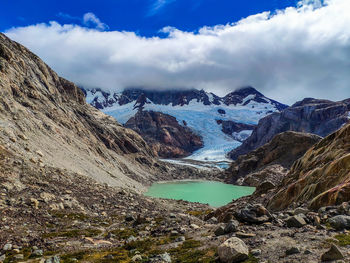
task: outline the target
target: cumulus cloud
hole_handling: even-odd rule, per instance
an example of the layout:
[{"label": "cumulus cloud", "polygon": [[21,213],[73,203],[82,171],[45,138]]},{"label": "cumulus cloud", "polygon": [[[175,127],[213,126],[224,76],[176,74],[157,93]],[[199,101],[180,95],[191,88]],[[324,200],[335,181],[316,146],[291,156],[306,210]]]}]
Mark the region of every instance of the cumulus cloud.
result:
[{"label": "cumulus cloud", "polygon": [[266,12],[254,15],[231,24],[200,28],[197,32],[186,32],[170,27],[162,29],[169,35],[165,38],[152,37],[148,38],[139,36],[132,32],[106,31],[104,32],[72,24],[63,25],[53,22],[9,29],[6,34],[11,38],[25,45],[40,56],[61,75],[81,85],[88,87],[100,87],[108,91],[119,91],[127,87],[143,87],[152,89],[191,88],[205,89],[222,95],[242,86],[251,85],[268,96],[286,103],[292,103],[305,97],[329,98],[337,101],[350,96],[350,17],[347,13],[350,9],[350,0],[305,1],[296,7],[292,7],[272,13]]}]

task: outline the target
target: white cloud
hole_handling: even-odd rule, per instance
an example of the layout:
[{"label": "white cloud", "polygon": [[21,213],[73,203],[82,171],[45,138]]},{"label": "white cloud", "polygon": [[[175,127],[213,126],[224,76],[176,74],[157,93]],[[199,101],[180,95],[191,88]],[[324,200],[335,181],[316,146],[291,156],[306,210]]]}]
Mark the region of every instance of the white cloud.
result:
[{"label": "white cloud", "polygon": [[109,28],[106,24],[102,23],[98,17],[93,13],[90,12],[85,14],[84,13],[83,20],[84,25],[88,26],[92,25],[93,26],[97,29],[102,30],[107,30]]},{"label": "white cloud", "polygon": [[222,95],[241,86],[252,85],[268,96],[287,103],[292,103],[305,97],[327,98],[337,100],[350,97],[350,18],[348,14],[350,7],[350,0],[328,0],[321,6],[313,6],[319,1],[306,2],[295,8],[291,7],[273,14],[266,12],[246,18],[236,23],[202,28],[197,32],[185,32],[169,27],[162,30],[169,34],[168,38],[149,37],[141,37],[132,32],[108,31],[104,32],[75,25],[62,25],[54,22],[10,29],[5,33],[11,38],[25,45],[40,56],[61,75],[79,84],[89,87],[101,87],[106,90],[120,90],[126,87],[137,86],[160,89],[171,88],[202,88]]},{"label": "white cloud", "polygon": [[147,15],[149,16],[153,16],[154,15],[165,6],[170,3],[176,1],[174,0],[155,0],[150,9]]}]

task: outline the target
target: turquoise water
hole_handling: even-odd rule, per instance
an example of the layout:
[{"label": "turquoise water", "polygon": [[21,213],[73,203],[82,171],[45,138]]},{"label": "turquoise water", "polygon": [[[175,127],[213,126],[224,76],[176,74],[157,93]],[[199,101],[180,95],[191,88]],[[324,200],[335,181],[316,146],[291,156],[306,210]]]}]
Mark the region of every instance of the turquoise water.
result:
[{"label": "turquoise water", "polygon": [[207,203],[212,206],[215,207],[223,206],[232,201],[232,199],[236,199],[240,197],[251,195],[255,191],[255,187],[250,187],[238,186],[212,181],[175,181],[177,182],[159,183],[155,183],[150,187],[145,195],[152,197],[171,199],[180,200],[184,200],[192,202]]}]

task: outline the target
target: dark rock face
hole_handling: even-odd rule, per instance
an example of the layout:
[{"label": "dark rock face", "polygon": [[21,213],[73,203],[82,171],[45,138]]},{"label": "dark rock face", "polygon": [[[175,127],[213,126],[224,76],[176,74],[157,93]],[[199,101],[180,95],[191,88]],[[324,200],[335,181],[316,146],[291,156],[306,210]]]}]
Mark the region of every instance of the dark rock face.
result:
[{"label": "dark rock face", "polygon": [[226,134],[231,135],[234,133],[238,133],[244,130],[253,130],[255,127],[255,125],[251,125],[247,124],[239,123],[232,121],[228,120],[224,120],[220,122],[222,125],[222,131]]},{"label": "dark rock face", "polygon": [[274,113],[260,120],[258,126],[253,131],[252,135],[239,147],[229,153],[229,157],[235,160],[241,155],[245,154],[263,145],[268,142],[277,134],[287,131],[293,131],[316,134],[323,137],[337,130],[349,121],[350,101],[346,100],[338,102],[334,102],[325,100],[320,100],[308,98],[296,103],[295,104],[279,113]]},{"label": "dark rock face", "polygon": [[[179,106],[188,105],[193,100],[200,102],[204,105],[218,105],[222,104],[229,105],[235,105],[244,103],[245,105],[252,101],[263,103],[271,102],[279,110],[285,109],[287,106],[278,102],[265,97],[265,96],[253,88],[251,87],[247,87],[235,91],[229,94],[224,97],[220,97],[212,93],[208,93],[203,90],[198,90],[194,89],[188,90],[168,90],[166,91],[150,90],[139,88],[126,89],[121,93],[117,93],[111,94],[100,89],[95,89],[91,90],[93,96],[99,92],[103,95],[97,96],[92,100],[91,105],[99,109],[103,109],[112,106],[116,104],[123,105],[127,104],[131,102],[136,102],[140,100],[139,98],[143,96],[142,103],[147,103],[147,101],[151,101],[155,104],[160,105],[166,105]],[[219,114],[225,114],[225,110],[220,110]],[[243,100],[250,95],[250,98]]]},{"label": "dark rock face", "polygon": [[226,172],[226,180],[227,182],[236,184],[239,179],[245,185],[257,186],[265,180],[269,179],[272,183],[276,184],[281,180],[288,170],[296,160],[303,156],[303,154],[322,138],[316,135],[288,131],[277,135],[268,143],[251,152],[248,154],[240,156],[236,161],[232,163],[230,167]]},{"label": "dark rock face", "polygon": [[310,209],[319,209],[320,207],[337,205],[350,200],[350,125],[347,125],[336,132],[328,136],[316,144],[304,154],[305,155],[294,163],[290,171],[276,190],[277,194],[269,201],[269,208],[275,210],[280,210],[288,207],[292,204],[304,203],[308,203]]},{"label": "dark rock face", "polygon": [[158,112],[148,111],[138,111],[138,113],[125,124],[125,127],[132,129],[141,135],[151,147],[158,156],[166,158],[176,158],[190,155],[192,152],[202,147],[203,143],[200,136],[196,135],[188,128],[180,125],[175,118],[169,115]]}]

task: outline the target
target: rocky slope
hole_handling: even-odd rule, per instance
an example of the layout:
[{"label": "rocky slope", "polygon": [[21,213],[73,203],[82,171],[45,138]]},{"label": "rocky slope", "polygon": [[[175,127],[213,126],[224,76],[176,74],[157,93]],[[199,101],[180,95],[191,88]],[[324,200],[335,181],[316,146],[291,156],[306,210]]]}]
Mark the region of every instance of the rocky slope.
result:
[{"label": "rocky slope", "polygon": [[[115,119],[87,104],[83,92],[72,83],[60,77],[35,55],[25,48],[0,34],[0,144],[10,152],[40,167],[56,167],[88,176],[102,183],[107,183],[111,185],[143,189],[154,180],[169,179],[172,170],[179,169],[172,166],[161,163],[155,158],[152,150],[142,138],[137,133],[118,124]],[[197,172],[189,171],[193,175]]]},{"label": "rocky slope", "polygon": [[184,124],[180,125],[176,119],[169,115],[158,112],[140,110],[135,116],[128,120],[128,121],[124,126],[133,130],[140,134],[145,141],[150,145],[155,155],[165,158],[173,158],[186,157],[203,146],[203,143],[200,136],[196,135],[188,128]]},{"label": "rocky slope", "polygon": [[312,134],[308,134],[288,131],[277,135],[268,143],[245,155],[240,156],[236,161],[231,164],[230,168],[225,171],[225,176],[228,183],[248,185],[257,187],[262,183],[268,181],[275,186],[280,182],[291,167],[294,162],[304,155],[307,150],[308,150],[322,138]]},{"label": "rocky slope", "polygon": [[269,203],[269,207],[273,209],[283,209],[292,204],[304,203],[308,203],[310,208],[317,209],[323,206],[337,205],[350,200],[350,124],[322,140],[309,150],[306,153],[301,159],[294,163],[289,173],[283,181],[278,192]]},{"label": "rocky slope", "polygon": [[263,145],[271,140],[276,134],[287,131],[293,131],[316,134],[323,137],[337,130],[349,121],[350,101],[346,100],[338,102],[334,102],[326,100],[309,99],[305,99],[278,113],[274,113],[260,120],[258,126],[254,129],[252,134],[243,143],[243,144],[229,153],[230,158],[235,160],[241,155],[245,154]]},{"label": "rocky slope", "polygon": [[213,162],[228,161],[226,154],[231,150],[241,144],[241,142],[251,134],[252,127],[257,124],[260,119],[273,112],[279,111],[287,107],[287,106],[266,97],[253,88],[247,87],[233,92],[223,97],[219,97],[212,93],[196,90],[180,90],[154,91],[138,89],[127,89],[120,93],[107,93],[97,89],[85,90],[87,102],[106,113],[117,119],[120,123],[124,124],[130,119],[136,115],[139,110],[159,112],[175,117],[181,126],[186,126],[194,132],[202,137],[204,146],[189,157],[188,159],[199,161],[209,161]]}]

